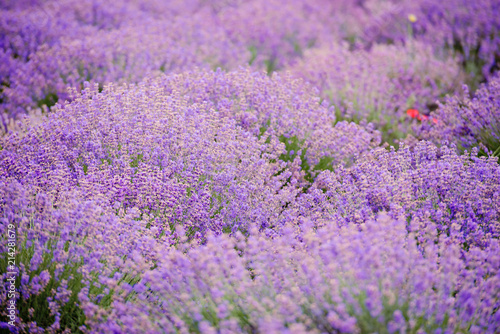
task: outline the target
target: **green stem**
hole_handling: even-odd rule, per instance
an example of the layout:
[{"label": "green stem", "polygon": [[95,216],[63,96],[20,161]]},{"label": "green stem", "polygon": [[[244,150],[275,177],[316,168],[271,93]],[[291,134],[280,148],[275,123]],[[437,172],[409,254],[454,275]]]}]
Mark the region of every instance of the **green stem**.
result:
[{"label": "green stem", "polygon": [[498,155],[500,152],[500,144],[499,146],[492,155],[493,156],[498,156]]}]

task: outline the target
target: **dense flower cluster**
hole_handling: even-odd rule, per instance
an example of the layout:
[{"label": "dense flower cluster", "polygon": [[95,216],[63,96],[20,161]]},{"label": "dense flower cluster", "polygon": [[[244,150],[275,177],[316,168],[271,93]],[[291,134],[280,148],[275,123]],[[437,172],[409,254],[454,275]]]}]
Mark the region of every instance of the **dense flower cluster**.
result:
[{"label": "dense flower cluster", "polygon": [[384,130],[387,135],[385,139],[390,141],[406,137],[412,128],[411,119],[406,116],[406,109],[415,108],[428,113],[438,99],[456,91],[461,76],[458,64],[451,58],[439,59],[434,56],[432,50],[426,45],[416,42],[402,47],[391,45],[375,45],[370,51],[360,50],[350,51],[347,45],[333,45],[327,48],[319,48],[309,51],[302,60],[291,68],[294,75],[301,77],[320,89],[321,96],[336,108],[337,118],[359,121],[372,122],[377,129]]},{"label": "dense flower cluster", "polygon": [[499,1],[371,0],[173,0],[9,0],[0,2],[0,331],[19,333],[500,333],[500,88]]},{"label": "dense flower cluster", "polygon": [[240,1],[235,0],[231,6],[220,6],[216,14],[227,33],[230,40],[246,45],[251,53],[250,63],[268,71],[276,70],[293,63],[302,57],[304,51],[314,47],[348,38],[362,31],[360,19],[357,15],[364,15],[358,5],[348,0],[327,1],[323,0],[308,1],[304,0],[293,0],[289,1],[273,0]]},{"label": "dense flower cluster", "polygon": [[202,71],[186,73],[161,79],[161,85],[167,95],[177,90],[194,103],[202,103],[207,109],[215,109],[220,117],[228,117],[236,120],[238,124],[251,133],[262,138],[277,138],[284,142],[288,149],[287,153],[292,157],[299,156],[311,167],[318,165],[323,158],[331,165],[350,163],[355,156],[379,144],[379,133],[372,129],[364,129],[356,124],[345,122],[336,122],[334,111],[321,104],[319,98],[313,89],[299,79],[295,79],[288,74],[281,76],[276,72],[271,79],[262,73],[241,69],[237,71],[226,73],[219,71]]},{"label": "dense flower cluster", "polygon": [[333,172],[325,171],[316,180],[310,191],[301,198],[297,211],[302,215],[319,223],[334,220],[344,225],[361,224],[381,211],[388,211],[392,217],[403,217],[410,222],[409,230],[425,233],[430,229],[436,234],[447,234],[458,244],[487,246],[491,239],[500,237],[500,167],[497,162],[497,158],[477,158],[477,153],[458,155],[453,148],[444,147],[438,148],[430,143],[422,141],[413,149],[404,146],[398,150],[377,149],[365,155],[351,168],[338,168]]},{"label": "dense flower cluster", "polygon": [[[23,62],[17,59],[20,52],[10,48],[4,56],[12,62],[2,68],[3,79],[2,86],[3,111],[16,115],[24,113],[33,108],[52,105],[59,101],[64,101],[70,98],[67,92],[68,87],[83,88],[83,82],[88,81],[102,85],[110,83],[138,82],[148,74],[181,71],[194,66],[229,68],[244,62],[247,54],[225,40],[222,30],[210,24],[210,17],[205,11],[187,16],[175,16],[161,20],[151,17],[143,21],[136,20],[121,28],[85,31],[79,26],[75,28],[79,38],[69,35],[60,36],[56,43],[39,43],[29,55],[29,61]],[[8,46],[10,41],[4,41]]]},{"label": "dense flower cluster", "polygon": [[439,121],[432,125],[428,124],[419,128],[419,133],[420,137],[430,139],[439,143],[445,140],[456,143],[461,148],[470,150],[473,147],[480,146],[483,151],[488,151],[496,156],[500,156],[500,76],[496,75],[489,82],[478,89],[475,93],[471,94],[466,86],[464,86],[464,96],[456,95],[449,98],[435,111],[434,116]]},{"label": "dense flower cluster", "polygon": [[[407,234],[406,222],[382,216],[375,220],[369,220],[359,229],[354,225],[338,228],[335,220],[317,231],[312,225],[304,224],[299,235],[290,227],[281,237],[269,239],[254,231],[246,238],[241,235],[231,238],[226,235],[210,238],[206,245],[185,252],[181,250],[165,251],[157,268],[139,274],[135,283],[124,283],[120,276],[106,280],[106,284],[121,292],[112,311],[100,312],[87,299],[86,314],[94,328],[101,332],[116,331],[161,333],[168,332],[234,333],[251,332],[279,333],[284,332],[301,333],[340,332],[357,333],[377,329],[393,332],[411,332],[425,333],[438,330],[482,332],[495,332],[498,328],[498,315],[494,310],[499,307],[498,273],[500,245],[496,239],[488,250],[473,247],[468,253],[463,254],[458,246],[444,236],[437,244],[430,238],[417,244],[414,233]],[[139,325],[133,319],[145,319]]]},{"label": "dense flower cluster", "polygon": [[364,33],[360,35],[360,40],[365,44],[378,43],[406,43],[413,38],[422,41],[436,49],[440,50],[444,49],[456,51],[460,56],[468,71],[476,75],[489,77],[493,71],[499,69],[498,64],[500,57],[500,18],[496,14],[500,9],[500,3],[495,0],[483,0],[471,2],[466,0],[439,1],[429,0],[405,1],[388,1],[386,6],[380,6],[378,1],[367,1],[368,5],[364,7],[371,13],[371,19],[365,27]]},{"label": "dense flower cluster", "polygon": [[[472,9],[461,10],[463,4],[441,4],[439,8],[433,8],[428,0],[395,4],[378,1],[355,2],[342,0],[330,1],[266,1],[164,2],[152,0],[103,3],[93,0],[81,1],[65,0],[43,3],[5,4],[0,16],[0,56],[7,59],[0,73],[3,77],[1,84],[2,113],[14,118],[32,109],[67,99],[66,87],[81,87],[84,81],[98,82],[102,85],[108,82],[136,82],[148,74],[158,72],[177,72],[194,66],[233,69],[245,63],[272,71],[294,63],[310,48],[328,49],[332,42],[347,41],[352,47],[357,48],[390,40],[398,45],[403,41],[409,48],[414,38],[429,44],[415,46],[416,57],[429,62],[427,68],[437,66],[445,72],[445,83],[437,82],[432,73],[428,79],[418,68],[403,74],[400,81],[410,81],[411,88],[419,86],[409,78],[415,73],[423,78],[423,86],[441,85],[432,96],[423,96],[432,103],[435,96],[447,92],[451,72],[456,73],[452,63],[435,64],[429,49],[443,55],[447,45],[461,44],[456,53],[474,62],[478,57],[488,64],[488,69],[494,70],[498,59],[495,36],[498,32],[494,5],[485,0],[478,6],[481,10],[477,20],[473,20],[467,15],[475,15]],[[398,50],[375,51],[374,58],[389,57],[392,61],[412,55],[411,49],[406,56]],[[408,21],[407,17],[411,13],[418,20],[413,23]],[[384,68],[386,63],[375,62],[372,66]],[[407,33],[408,24],[415,26],[411,35]],[[347,71],[353,70],[350,65],[338,65]],[[383,37],[387,34],[404,34],[401,38],[395,36]],[[343,57],[342,51],[335,51],[337,57]],[[491,41],[485,36],[493,36]],[[318,56],[314,53],[309,58]]]},{"label": "dense flower cluster", "polygon": [[[140,259],[145,265],[154,259],[155,249],[154,237],[155,229],[146,229],[146,221],[138,219],[138,212],[131,211],[120,217],[109,207],[97,201],[84,201],[78,192],[59,193],[57,198],[49,193],[16,182],[2,180],[0,189],[1,193],[1,232],[5,236],[8,223],[17,225],[18,243],[22,250],[17,258],[20,262],[18,277],[19,295],[18,301],[20,322],[16,331],[30,333],[43,332],[56,333],[66,328],[76,332],[73,316],[82,317],[84,312],[77,308],[79,291],[84,287],[93,284],[92,293],[104,295],[110,292],[109,287],[98,285],[100,275],[104,277],[122,269],[134,271],[134,260]],[[0,301],[3,306],[7,301],[7,294],[2,283]],[[0,253],[6,254],[6,243],[1,243]],[[3,283],[7,279],[8,273],[1,273]],[[4,321],[0,326],[4,330],[10,328]],[[2,258],[0,261],[5,269],[6,261]]]},{"label": "dense flower cluster", "polygon": [[[230,5],[220,2],[206,3],[202,1],[183,2],[139,1],[126,1],[112,4],[91,0],[84,1],[64,0],[20,6],[7,5],[0,14],[0,56],[8,61],[0,71],[2,77],[0,94],[3,117],[16,117],[36,107],[49,106],[69,98],[65,91],[68,86],[82,88],[84,80],[103,84],[110,82],[137,82],[149,74],[157,72],[178,72],[195,66],[212,68],[221,67],[229,69],[248,63],[260,69],[265,68],[269,72],[281,67],[303,54],[303,50],[341,33],[333,29],[339,25],[325,24],[332,16],[339,17],[352,8],[342,3],[327,6],[321,1],[311,4],[307,1],[298,0],[285,4],[281,1],[259,1],[245,2],[235,1]],[[4,128],[8,121],[4,119]]]},{"label": "dense flower cluster", "polygon": [[55,112],[40,126],[29,129],[21,136],[11,136],[2,143],[3,149],[0,153],[1,177],[8,180],[13,179],[54,194],[77,187],[87,199],[105,198],[109,205],[120,211],[136,207],[152,218],[152,224],[164,227],[182,222],[196,238],[200,238],[208,229],[221,233],[224,229],[246,229],[248,225],[259,224],[263,227],[277,220],[280,209],[288,200],[290,191],[283,187],[289,172],[273,177],[284,167],[282,163],[268,163],[284,151],[284,145],[275,138],[268,144],[243,130],[230,119],[217,117],[208,104],[190,103],[178,90],[164,95],[160,80],[147,85],[125,88],[105,87],[103,93],[98,93],[96,86],[87,88],[74,102]]}]

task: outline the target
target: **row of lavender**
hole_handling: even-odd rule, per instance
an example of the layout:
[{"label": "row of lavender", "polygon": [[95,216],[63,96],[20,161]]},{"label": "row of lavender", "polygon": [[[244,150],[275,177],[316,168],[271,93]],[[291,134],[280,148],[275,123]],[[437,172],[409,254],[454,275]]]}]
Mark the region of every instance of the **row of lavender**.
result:
[{"label": "row of lavender", "polygon": [[[94,1],[16,1],[2,5],[2,113],[6,134],[1,138],[0,165],[2,239],[10,223],[18,227],[17,327],[9,327],[4,307],[0,312],[1,326],[14,332],[169,333],[257,333],[357,333],[498,332],[500,328],[500,167],[498,163],[500,136],[500,78],[494,75],[500,51],[497,1],[435,3],[431,1],[294,1],[145,1],[104,4]],[[34,114],[39,106],[45,114],[14,124],[21,114]],[[483,79],[487,83],[471,94],[460,86],[466,81],[474,87]],[[7,244],[2,242],[0,263],[6,268]],[[1,287],[0,304],[7,305],[6,283]],[[385,142],[400,144],[397,150],[379,146]]]},{"label": "row of lavender", "polygon": [[500,9],[498,2],[494,0],[475,2],[456,0],[438,4],[431,0],[409,1],[303,1],[178,1],[128,1],[108,3],[94,0],[78,1],[72,0],[41,2],[37,0],[4,3],[0,17],[0,101],[3,130],[8,130],[13,120],[26,113],[33,113],[69,99],[67,87],[75,87],[81,90],[85,81],[101,84],[138,82],[148,75],[179,72],[196,67],[208,69],[222,68],[230,71],[248,63],[256,70],[289,70],[321,88],[321,95],[336,107],[338,115],[347,120],[367,120],[384,129],[384,139],[394,141],[414,132],[404,113],[408,108],[415,108],[427,114],[435,108],[435,100],[443,98],[447,94],[461,93],[461,84],[465,81],[474,86],[498,69],[500,20],[496,14]]}]

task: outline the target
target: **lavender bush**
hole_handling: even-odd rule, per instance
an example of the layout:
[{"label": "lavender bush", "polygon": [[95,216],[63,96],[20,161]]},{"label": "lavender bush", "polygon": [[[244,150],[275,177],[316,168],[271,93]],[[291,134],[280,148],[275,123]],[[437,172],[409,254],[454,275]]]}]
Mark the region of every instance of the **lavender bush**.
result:
[{"label": "lavender bush", "polygon": [[483,78],[488,78],[499,66],[500,21],[496,13],[500,9],[498,1],[492,0],[484,0],[472,2],[461,0],[444,1],[423,0],[419,1],[388,1],[385,6],[380,5],[378,1],[368,2],[363,7],[370,12],[368,23],[365,27],[364,33],[359,35],[359,41],[366,46],[375,43],[407,43],[410,38],[420,40],[438,50],[451,50],[460,57],[464,69],[473,76],[468,80],[476,85]]},{"label": "lavender bush", "polygon": [[267,144],[241,129],[230,119],[221,119],[210,110],[206,104],[190,103],[179,91],[165,94],[158,81],[146,85],[128,88],[105,87],[101,94],[96,85],[88,88],[74,102],[55,112],[40,126],[27,129],[23,135],[6,136],[1,153],[2,178],[12,179],[55,194],[78,187],[86,199],[103,198],[118,211],[137,207],[150,218],[152,224],[167,228],[178,223],[185,224],[194,238],[200,238],[208,228],[215,231],[245,229],[252,224],[259,224],[263,227],[277,223],[281,206],[290,201],[293,190],[283,186],[290,172],[275,175],[286,167],[286,163],[277,160],[279,153],[284,152],[284,146],[276,138]]},{"label": "lavender bush", "polygon": [[500,167],[497,162],[497,158],[477,158],[477,149],[470,154],[458,155],[454,148],[445,146],[438,148],[431,143],[422,141],[413,149],[404,146],[398,150],[377,149],[359,159],[355,165],[347,169],[339,168],[332,172],[326,171],[319,176],[308,193],[301,197],[297,209],[300,215],[315,220],[319,224],[334,219],[343,225],[362,224],[380,211],[386,211],[394,217],[405,217],[409,223],[407,230],[425,234],[428,229],[439,235],[446,235],[466,248],[472,245],[486,247],[492,238],[497,239],[500,233],[500,183]]},{"label": "lavender bush", "polygon": [[138,82],[149,74],[181,71],[193,66],[203,66],[209,68],[224,67],[228,68],[233,67],[235,62],[244,63],[245,53],[228,44],[221,32],[207,24],[202,25],[193,19],[203,22],[210,18],[201,13],[188,17],[175,17],[167,21],[161,21],[150,18],[145,22],[131,24],[120,29],[102,29],[88,36],[79,31],[83,36],[75,39],[70,36],[62,37],[60,43],[53,46],[45,43],[32,53],[28,62],[24,63],[13,61],[4,68],[5,77],[2,91],[3,109],[12,117],[25,113],[33,108],[53,105],[58,101],[62,102],[71,98],[67,93],[68,86],[82,89],[85,81],[102,85],[112,82],[120,83]]},{"label": "lavender bush", "polygon": [[380,143],[380,134],[372,128],[365,129],[355,124],[344,121],[336,123],[335,114],[321,102],[314,89],[302,81],[287,74],[283,76],[275,73],[270,80],[264,73],[242,69],[227,73],[221,71],[211,72],[204,71],[187,73],[175,76],[165,77],[160,81],[166,95],[177,90],[194,103],[203,103],[207,109],[214,109],[220,117],[228,117],[236,120],[239,125],[256,136],[266,140],[277,139],[283,142],[286,146],[288,157],[280,156],[287,161],[301,158],[303,172],[314,173],[313,168],[330,168],[338,164],[350,164],[359,155]]},{"label": "lavender bush", "polygon": [[[2,181],[2,194],[1,212],[2,218],[2,232],[5,236],[8,224],[15,224],[18,236],[17,242],[21,251],[16,256],[16,261],[19,265],[16,284],[19,288],[17,302],[19,310],[16,332],[25,333],[44,332],[55,333],[63,331],[78,331],[85,319],[79,295],[82,289],[89,288],[103,308],[111,304],[110,298],[105,296],[110,294],[110,288],[100,283],[101,278],[120,271],[126,281],[132,281],[135,269],[131,265],[140,253],[145,256],[140,258],[146,265],[155,252],[155,230],[146,228],[146,221],[138,219],[137,213],[129,212],[125,215],[117,216],[115,210],[98,201],[82,201],[82,195],[75,191],[59,193],[57,198],[46,192],[37,190],[32,186],[24,186],[17,182]],[[2,306],[7,302],[6,284],[2,284]],[[13,329],[5,322],[1,322],[1,329]],[[7,254],[6,243],[2,243],[1,254]],[[4,268],[8,265],[4,255],[0,261]],[[4,283],[9,276],[6,272],[1,278]]]},{"label": "lavender bush", "polygon": [[350,51],[347,45],[333,45],[328,48],[320,48],[312,50],[296,65],[291,68],[291,72],[319,88],[321,96],[334,107],[338,119],[344,119],[352,121],[371,123],[384,134],[384,139],[392,144],[399,139],[404,138],[413,132],[412,126],[414,122],[407,114],[407,109],[415,109],[427,114],[433,109],[436,101],[444,96],[457,90],[461,74],[458,64],[451,58],[440,58],[434,55],[433,51],[424,44],[414,42],[404,47],[381,45],[376,45],[369,51],[360,50]]},{"label": "lavender bush", "polygon": [[446,99],[434,113],[435,118],[441,120],[435,124],[426,124],[420,127],[419,132],[420,137],[430,139],[438,143],[444,141],[455,142],[460,148],[469,150],[473,147],[480,147],[483,153],[488,152],[494,156],[500,156],[500,75],[496,74],[486,85],[484,85],[474,93],[470,92],[467,86],[463,86],[464,92],[463,96],[457,95]]},{"label": "lavender bush", "polygon": [[[143,20],[148,18],[138,6],[130,3],[124,3],[112,5],[90,0],[86,1],[79,1],[67,0],[42,2],[36,1],[29,1],[3,2],[0,8],[0,52],[2,56],[2,70],[0,74],[0,96],[2,108],[2,115],[5,127],[7,118],[15,118],[21,114],[26,113],[28,107],[34,107],[39,102],[50,107],[57,99],[56,91],[51,91],[52,96],[45,95],[38,98],[35,85],[45,86],[46,79],[36,82],[32,82],[27,91],[17,93],[17,89],[23,90],[19,82],[19,76],[33,75],[24,71],[37,71],[37,66],[27,66],[35,55],[40,49],[61,48],[69,40],[73,41],[97,34],[101,31],[109,31],[124,25]],[[45,61],[53,63],[55,59],[46,59]],[[42,63],[43,68],[51,65]],[[58,53],[51,55],[57,58]],[[41,61],[35,61],[39,66]],[[61,60],[55,62],[60,64]]]},{"label": "lavender bush", "polygon": [[[140,274],[140,279],[134,284],[123,282],[120,276],[108,280],[108,284],[121,292],[112,311],[102,312],[87,299],[86,314],[93,327],[102,332],[112,330],[139,333],[145,329],[151,333],[174,332],[226,333],[239,332],[294,332],[346,332],[350,333],[378,331],[385,332],[411,332],[450,331],[495,332],[498,328],[498,316],[495,312],[499,305],[498,240],[494,241],[488,250],[474,248],[464,254],[455,243],[443,236],[436,245],[432,235],[417,244],[414,234],[406,232],[406,222],[382,216],[375,220],[366,222],[361,229],[353,225],[339,229],[334,221],[317,230],[309,224],[302,225],[298,235],[291,226],[280,238],[268,239],[255,230],[246,238],[240,234],[233,238],[225,236],[211,237],[206,245],[186,251],[172,250],[164,253],[161,263],[155,269]],[[139,325],[132,319],[144,319]]]},{"label": "lavender bush", "polygon": [[84,81],[98,82],[102,85],[109,82],[138,82],[148,74],[159,72],[178,72],[189,68],[198,67],[234,69],[247,63],[270,72],[282,67],[302,55],[303,50],[334,35],[341,37],[345,34],[335,25],[325,23],[333,16],[340,18],[352,8],[344,3],[328,5],[321,1],[312,4],[302,0],[287,4],[280,1],[235,2],[228,4],[221,2],[206,3],[202,1],[164,3],[160,1],[149,0],[144,2],[124,1],[111,5],[92,0],[85,1],[63,0],[41,4],[37,2],[6,6],[0,14],[2,37],[0,41],[4,54],[9,60],[3,71],[1,96],[5,129],[9,118],[16,118],[36,107],[51,106],[59,100],[64,101],[69,97],[66,93],[67,87],[82,87]]}]

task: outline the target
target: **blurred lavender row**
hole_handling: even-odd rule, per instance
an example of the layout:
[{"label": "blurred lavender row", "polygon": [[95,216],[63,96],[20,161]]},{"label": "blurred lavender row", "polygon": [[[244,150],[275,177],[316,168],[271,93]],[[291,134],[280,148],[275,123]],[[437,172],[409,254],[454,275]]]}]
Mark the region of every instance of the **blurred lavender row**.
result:
[{"label": "blurred lavender row", "polygon": [[[413,95],[417,106],[433,103],[435,98],[454,91],[450,85],[458,75],[451,57],[469,73],[482,78],[498,67],[499,19],[495,13],[499,10],[497,2],[483,0],[472,4],[459,0],[437,4],[432,1],[395,2],[378,0],[357,2],[343,1],[269,1],[165,2],[150,0],[142,2],[129,1],[114,3],[66,0],[62,1],[5,3],[2,8],[0,49],[2,86],[1,100],[4,128],[10,119],[37,107],[49,106],[67,99],[66,87],[82,87],[84,81],[96,82],[102,85],[109,82],[139,82],[146,74],[178,72],[194,66],[212,68],[235,69],[239,66],[249,64],[256,69],[265,69],[269,72],[283,68],[301,59],[307,49],[319,49],[305,57],[309,81],[342,90],[332,84],[346,77],[338,71],[364,71],[357,66],[373,66],[367,81],[393,79],[391,74],[405,71],[399,79],[405,88],[417,87],[416,92],[405,92],[399,104]],[[359,54],[361,64],[343,64],[350,55],[342,52],[342,40],[355,49],[367,50],[368,54]],[[432,92],[425,92],[420,101],[418,84],[413,82],[412,71],[419,71],[417,75]],[[394,64],[386,57],[426,63],[419,65]],[[338,44],[330,57],[320,50],[330,47],[331,43]],[[390,116],[392,106],[379,101]],[[382,51],[376,43],[395,46]],[[328,60],[332,65],[318,65]],[[316,82],[318,76],[327,82]],[[473,66],[482,66],[471,73]],[[387,72],[386,66],[394,67]]]},{"label": "blurred lavender row", "polygon": [[[0,329],[17,333],[500,333],[500,74],[500,4],[495,0],[466,1],[312,0],[120,1],[74,0],[13,0],[0,3],[0,110],[3,126],[0,138]],[[8,325],[7,228],[16,225],[16,326]]]}]

